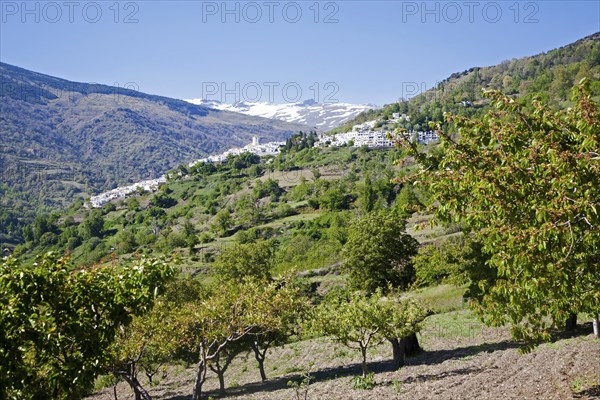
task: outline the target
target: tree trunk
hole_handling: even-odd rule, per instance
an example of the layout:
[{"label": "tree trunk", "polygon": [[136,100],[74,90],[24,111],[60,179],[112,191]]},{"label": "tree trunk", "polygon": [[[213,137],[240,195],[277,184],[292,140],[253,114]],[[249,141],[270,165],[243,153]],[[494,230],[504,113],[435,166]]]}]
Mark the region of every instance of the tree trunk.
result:
[{"label": "tree trunk", "polygon": [[570,332],[568,331],[573,331],[577,329],[577,314],[575,313],[570,313],[565,324],[565,331]]},{"label": "tree trunk", "polygon": [[135,376],[131,376],[128,374],[124,374],[123,377],[127,382],[130,386],[134,392],[135,400],[152,400],[151,396],[148,393],[141,385],[138,380]]},{"label": "tree trunk", "polygon": [[217,374],[219,381],[219,391],[221,396],[225,396],[226,395],[225,386],[224,376],[227,365],[224,367],[221,366],[220,361],[220,355],[217,355],[214,360],[213,364],[210,365],[210,369]]},{"label": "tree trunk", "polygon": [[262,355],[258,347],[255,343],[252,343],[251,346],[253,350],[255,357],[256,361],[257,359],[261,379],[263,382],[267,380],[267,377],[264,368],[264,363],[266,351],[266,348],[263,354]]},{"label": "tree trunk", "polygon": [[596,316],[593,320],[593,331],[594,335],[596,338],[600,338],[600,322],[598,316]]},{"label": "tree trunk", "polygon": [[264,359],[261,359],[257,358],[258,365],[261,378],[261,379],[263,382],[267,380],[268,379],[265,372],[264,365]]},{"label": "tree trunk", "polygon": [[392,346],[393,352],[393,366],[395,370],[399,369],[404,365],[405,357],[406,352],[405,347],[406,342],[400,341],[396,338],[388,339]]},{"label": "tree trunk", "polygon": [[195,379],[193,392],[192,396],[192,400],[201,400],[202,388],[203,384],[206,378],[206,369],[207,367],[205,361],[201,359],[197,365],[197,373]]},{"label": "tree trunk", "polygon": [[367,356],[367,348],[365,347],[361,347],[362,361],[362,376],[363,378],[367,377],[367,360],[366,362]]},{"label": "tree trunk", "polygon": [[420,347],[416,333],[411,334],[405,337],[400,340],[401,345],[404,349],[405,356],[410,357],[417,355],[418,353],[422,351],[421,347]]},{"label": "tree trunk", "polygon": [[220,370],[219,371],[218,375],[219,383],[219,387],[220,385],[219,391],[221,396],[225,396],[226,394],[224,376],[224,371]]}]

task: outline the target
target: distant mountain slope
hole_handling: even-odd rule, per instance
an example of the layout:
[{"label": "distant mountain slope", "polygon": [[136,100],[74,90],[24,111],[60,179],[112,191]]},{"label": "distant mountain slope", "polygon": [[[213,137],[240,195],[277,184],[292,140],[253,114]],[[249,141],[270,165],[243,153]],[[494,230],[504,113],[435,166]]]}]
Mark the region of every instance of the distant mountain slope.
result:
[{"label": "distant mountain slope", "polygon": [[18,216],[27,215],[32,208],[56,207],[68,204],[78,196],[84,196],[146,178],[156,177],[171,168],[206,155],[249,143],[254,135],[268,141],[285,139],[295,132],[308,129],[303,125],[250,116],[193,105],[187,102],[110,86],[72,82],[0,63],[0,210],[0,235],[7,232],[10,223],[15,224],[14,219],[2,217],[10,210]]},{"label": "distant mountain slope", "polygon": [[526,101],[536,96],[555,107],[565,107],[569,105],[568,98],[570,89],[585,76],[592,80],[592,91],[596,96],[600,95],[600,31],[561,48],[532,56],[506,61],[494,66],[472,68],[466,71],[454,74],[440,82],[437,86],[415,96],[408,100],[387,105],[380,109],[365,112],[338,128],[334,132],[346,131],[356,124],[375,119],[391,117],[394,112],[406,113],[411,116],[409,127],[422,126],[431,120],[443,120],[443,112],[451,112],[468,116],[479,114],[485,111],[488,101],[482,97],[482,89],[497,89]]},{"label": "distant mountain slope", "polygon": [[244,114],[303,124],[322,132],[330,130],[352,119],[362,112],[372,109],[376,109],[379,107],[372,105],[368,105],[344,103],[319,103],[311,99],[297,103],[277,104],[265,102],[238,102],[231,104],[223,103],[215,100],[197,99],[190,99],[185,100],[193,104],[200,105],[215,109],[237,112]]}]

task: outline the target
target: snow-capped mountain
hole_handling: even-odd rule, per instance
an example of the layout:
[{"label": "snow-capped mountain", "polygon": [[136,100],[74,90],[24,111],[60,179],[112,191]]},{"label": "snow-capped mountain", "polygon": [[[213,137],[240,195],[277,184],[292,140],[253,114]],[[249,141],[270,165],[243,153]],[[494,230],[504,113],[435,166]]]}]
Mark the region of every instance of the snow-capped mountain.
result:
[{"label": "snow-capped mountain", "polygon": [[312,129],[324,132],[334,128],[352,119],[362,112],[370,109],[379,108],[373,105],[366,105],[343,103],[319,103],[311,99],[297,103],[277,104],[265,102],[246,102],[242,101],[231,104],[223,103],[216,100],[198,99],[185,99],[190,103],[204,106],[215,109],[231,111],[253,116],[257,116],[302,124],[306,125]]}]

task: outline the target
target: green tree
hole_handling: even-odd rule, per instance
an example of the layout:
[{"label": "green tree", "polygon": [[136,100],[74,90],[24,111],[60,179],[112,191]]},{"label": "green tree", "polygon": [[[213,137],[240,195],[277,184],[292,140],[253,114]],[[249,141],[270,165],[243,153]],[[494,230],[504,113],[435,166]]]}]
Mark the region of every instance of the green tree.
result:
[{"label": "green tree", "polygon": [[215,233],[220,236],[224,236],[229,230],[232,226],[232,220],[230,212],[226,209],[220,211],[216,214],[212,225],[211,226],[211,230]]},{"label": "green tree", "polygon": [[344,247],[344,255],[346,260],[342,268],[349,273],[351,286],[357,289],[372,291],[379,287],[385,288],[390,284],[395,287],[405,287],[412,281],[414,276],[410,258],[417,253],[418,242],[404,231],[406,222],[398,218],[396,214],[385,210],[381,210],[364,215],[357,219],[350,225],[347,242]]},{"label": "green tree", "polygon": [[[451,237],[443,241],[438,241],[421,247],[413,260],[415,271],[415,279],[414,286],[419,287],[437,285],[443,283],[450,283],[460,285],[473,282],[477,283],[488,274],[493,279],[496,275],[486,264],[487,259],[481,251],[481,244],[474,241],[471,235],[462,235],[457,237]],[[474,291],[472,286],[465,296],[470,297],[478,297]]]},{"label": "green tree", "polygon": [[362,377],[367,377],[368,372],[367,363],[367,353],[368,349],[381,343],[386,339],[395,344],[393,354],[396,365],[400,367],[404,358],[403,348],[399,345],[403,339],[419,331],[420,327],[419,323],[424,319],[425,313],[417,304],[409,300],[401,300],[396,297],[382,298],[382,289],[377,289],[373,294],[369,295],[359,291],[351,292],[340,290],[330,292],[323,302],[313,310],[313,314],[308,322],[308,330],[312,332],[327,335],[346,346],[359,349],[361,353]]},{"label": "green tree", "polygon": [[101,238],[103,234],[104,230],[104,221],[101,210],[94,210],[82,223],[80,226],[80,232],[82,237],[87,240],[93,237],[97,237]]},{"label": "green tree", "polygon": [[151,384],[154,376],[163,364],[173,359],[180,345],[180,340],[184,335],[172,305],[163,299],[159,299],[152,310],[147,314],[133,318],[131,323],[127,326],[122,326],[119,330],[114,343],[110,348],[111,361],[106,370],[117,378],[122,378],[130,385],[136,400],[151,400],[150,396],[139,380],[139,372],[143,370]]},{"label": "green tree", "polygon": [[370,212],[374,209],[377,198],[376,194],[373,188],[372,182],[368,174],[365,178],[364,186],[361,197],[361,204],[365,212]]},{"label": "green tree", "polygon": [[414,190],[411,185],[404,185],[400,191],[396,199],[396,210],[403,215],[409,216],[415,212],[416,212],[423,206],[416,195]]},{"label": "green tree", "polygon": [[240,282],[246,278],[267,279],[271,277],[270,270],[273,265],[273,249],[269,243],[261,240],[253,243],[243,244],[236,244],[224,249],[218,257],[214,264],[214,271],[220,281],[229,281]]},{"label": "green tree", "polygon": [[48,253],[31,266],[22,265],[16,258],[5,259],[0,266],[0,356],[0,399],[74,399],[81,398],[91,387],[96,376],[109,362],[109,349],[120,326],[127,326],[133,316],[140,315],[150,310],[157,293],[161,292],[166,282],[174,273],[174,269],[163,260],[139,259],[128,265],[118,267],[110,265],[87,269],[78,268],[67,259]]},{"label": "green tree", "polygon": [[159,192],[152,198],[150,202],[152,206],[153,206],[161,208],[168,208],[172,207],[177,204],[177,200],[176,200],[167,194],[163,192]]},{"label": "green tree", "polygon": [[140,205],[139,201],[135,198],[132,198],[127,201],[127,207],[129,211],[138,211],[140,207]]},{"label": "green tree", "polygon": [[211,294],[199,301],[189,303],[184,307],[180,307],[179,311],[184,314],[184,325],[189,333],[190,344],[198,353],[198,360],[193,391],[192,400],[201,400],[202,390],[210,364],[220,357],[224,348],[232,343],[243,339],[253,330],[260,326],[265,327],[269,325],[273,317],[268,311],[268,303],[264,301],[264,291],[272,289],[271,285],[266,287],[252,280],[239,283],[231,281],[223,283],[214,288]]},{"label": "green tree", "polygon": [[456,137],[444,134],[445,157],[441,160],[439,169],[420,176],[421,182],[431,187],[437,204],[436,217],[443,221],[457,221],[474,233],[483,246],[483,252],[490,256],[488,266],[496,271],[497,278],[474,282],[482,292],[478,302],[471,302],[475,310],[486,323],[494,325],[511,324],[514,338],[531,340],[550,339],[550,329],[565,324],[573,314],[584,312],[597,316],[600,309],[600,297],[598,287],[600,280],[600,217],[598,213],[600,194],[600,165],[598,151],[600,147],[600,116],[598,104],[592,101],[585,80],[574,92],[574,107],[557,112],[534,100],[532,112],[513,99],[496,92],[485,93],[492,101],[493,110],[480,119],[469,119],[448,115],[446,120],[458,127],[460,135]]},{"label": "green tree", "polygon": [[292,277],[288,276],[281,281],[263,282],[257,281],[257,284],[267,288],[263,292],[261,299],[263,303],[263,312],[269,317],[264,321],[260,321],[256,327],[249,334],[248,341],[257,362],[262,381],[267,381],[264,364],[267,353],[271,347],[285,344],[293,334],[298,334],[299,322],[309,307],[309,302],[302,292],[302,286],[297,284]]},{"label": "green tree", "polygon": [[116,235],[116,248],[119,254],[125,254],[130,253],[136,248],[137,244],[135,238],[135,233],[130,229],[125,228]]},{"label": "green tree", "polygon": [[318,198],[319,206],[327,210],[332,211],[337,211],[347,209],[349,206],[349,200],[344,190],[341,185],[337,185],[326,189],[324,193]]}]

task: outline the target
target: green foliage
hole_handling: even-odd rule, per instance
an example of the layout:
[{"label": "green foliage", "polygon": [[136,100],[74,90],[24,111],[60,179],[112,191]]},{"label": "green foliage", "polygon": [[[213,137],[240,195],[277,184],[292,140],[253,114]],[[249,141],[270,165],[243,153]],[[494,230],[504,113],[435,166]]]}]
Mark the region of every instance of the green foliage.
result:
[{"label": "green foliage", "polygon": [[240,281],[251,277],[260,279],[269,278],[273,259],[273,251],[272,247],[268,242],[262,241],[245,244],[236,244],[223,250],[217,259],[214,265],[214,271],[219,280],[226,281]]},{"label": "green foliage", "polygon": [[122,326],[109,350],[110,361],[105,369],[117,379],[124,379],[129,383],[137,398],[145,391],[139,381],[138,374],[142,370],[152,384],[153,378],[166,363],[174,361],[180,354],[180,350],[186,334],[181,323],[181,315],[175,310],[187,301],[199,298],[202,289],[195,281],[188,278],[185,282],[180,278],[169,283],[165,289],[166,294],[157,299],[153,308],[150,312],[133,318],[130,324],[126,326]]},{"label": "green foliage", "polygon": [[40,398],[69,399],[81,398],[93,385],[93,380],[108,361],[109,355],[108,349],[113,342],[119,327],[129,325],[133,316],[143,314],[151,309],[156,295],[162,290],[167,279],[174,274],[174,269],[163,260],[141,259],[121,267],[109,266],[90,269],[79,269],[67,259],[48,253],[31,266],[22,265],[16,258],[5,259],[0,267],[0,356],[3,361],[0,365],[0,397],[8,399],[36,399]]},{"label": "green foliage", "polygon": [[413,260],[416,278],[414,284],[415,287],[433,286],[444,283],[459,285],[470,283],[470,278],[473,277],[473,281],[478,283],[483,277],[483,273],[489,269],[485,266],[486,259],[481,252],[481,245],[473,241],[470,237],[458,236],[460,237],[453,237],[441,242],[437,242],[421,247]]},{"label": "green foliage", "polygon": [[226,209],[220,211],[216,214],[212,225],[211,226],[211,230],[215,233],[220,236],[225,236],[227,232],[231,229],[233,223],[230,212]]},{"label": "green foliage", "polygon": [[135,237],[134,232],[128,229],[124,229],[116,235],[117,248],[116,248],[119,254],[125,254],[133,252],[137,246],[136,238]]},{"label": "green foliage", "polygon": [[257,180],[255,185],[253,189],[253,193],[256,198],[259,199],[270,196],[273,201],[277,201],[284,191],[279,186],[277,182],[270,178],[265,181]]},{"label": "green foliage", "polygon": [[104,230],[104,221],[101,210],[95,210],[84,220],[80,226],[80,235],[85,239],[89,239],[93,237],[102,237]]},{"label": "green foliage", "polygon": [[483,246],[483,252],[490,257],[487,263],[497,279],[484,278],[475,283],[481,292],[478,302],[472,303],[476,311],[488,323],[496,325],[512,323],[514,337],[521,339],[549,339],[549,329],[564,324],[569,314],[583,312],[597,315],[600,308],[597,285],[600,278],[598,251],[600,244],[598,202],[600,195],[600,165],[597,152],[600,147],[600,113],[598,104],[593,102],[585,82],[575,90],[574,107],[557,112],[537,102],[532,103],[533,111],[497,92],[486,93],[495,109],[482,118],[472,120],[448,115],[448,120],[460,129],[460,137],[445,136],[446,155],[438,170],[422,176],[424,184],[429,184],[439,205],[436,214],[441,221],[457,221],[474,233]]},{"label": "green foliage", "polygon": [[352,388],[355,390],[369,390],[373,389],[376,385],[374,372],[370,372],[365,376],[359,376],[353,377],[351,381],[352,383]]},{"label": "green foliage", "polygon": [[289,324],[288,315],[294,315],[283,310],[295,310],[304,301],[294,294],[293,286],[289,286],[290,290],[281,287],[280,282],[268,282],[263,280],[249,279],[244,281],[234,280],[222,282],[201,298],[182,305],[177,309],[181,316],[180,321],[188,333],[187,346],[197,351],[198,357],[197,374],[192,399],[199,400],[202,394],[202,387],[206,379],[206,374],[210,363],[214,362],[228,344],[241,340],[251,335],[260,335],[275,331],[282,323]]},{"label": "green foliage", "polygon": [[404,300],[390,294],[386,297],[382,297],[382,290],[378,288],[371,296],[361,292],[352,292],[340,290],[330,292],[321,304],[314,309],[306,328],[310,331],[330,336],[338,342],[349,347],[356,347],[361,351],[362,359],[362,378],[367,377],[367,349],[386,340],[403,338],[420,330],[420,323],[425,317],[424,311],[413,300]]},{"label": "green foliage", "polygon": [[286,140],[286,144],[281,149],[282,153],[297,152],[306,149],[312,149],[314,145],[318,138],[316,132],[312,131],[308,133],[300,132],[291,136],[290,138]]},{"label": "green foliage", "polygon": [[390,284],[395,287],[405,287],[413,281],[414,273],[410,259],[417,253],[418,242],[404,231],[406,223],[393,212],[382,210],[367,214],[357,219],[351,224],[349,229],[348,240],[344,247],[344,253],[346,260],[343,267],[350,277],[350,283],[352,287],[369,291],[373,291],[377,288],[385,288]]},{"label": "green foliage", "polygon": [[245,152],[236,156],[230,155],[226,161],[227,165],[232,168],[239,171],[245,168],[247,168],[255,164],[260,163],[260,157],[257,155],[249,152]]},{"label": "green foliage", "polygon": [[396,210],[402,214],[409,216],[415,212],[417,212],[422,209],[423,205],[419,200],[412,186],[410,185],[404,185],[400,191],[396,199]]},{"label": "green foliage", "polygon": [[163,192],[159,192],[159,193],[155,195],[152,199],[151,204],[156,207],[163,208],[168,208],[172,207],[177,204],[177,201],[173,198],[167,194]]},{"label": "green foliage", "polygon": [[331,211],[338,211],[348,209],[350,201],[346,195],[346,193],[340,185],[328,189],[327,191],[318,198],[319,206],[326,210]]},{"label": "green foliage", "polygon": [[302,177],[299,185],[298,185],[293,188],[287,193],[286,198],[291,201],[298,201],[307,200],[311,193],[314,187],[313,185],[309,183]]}]

